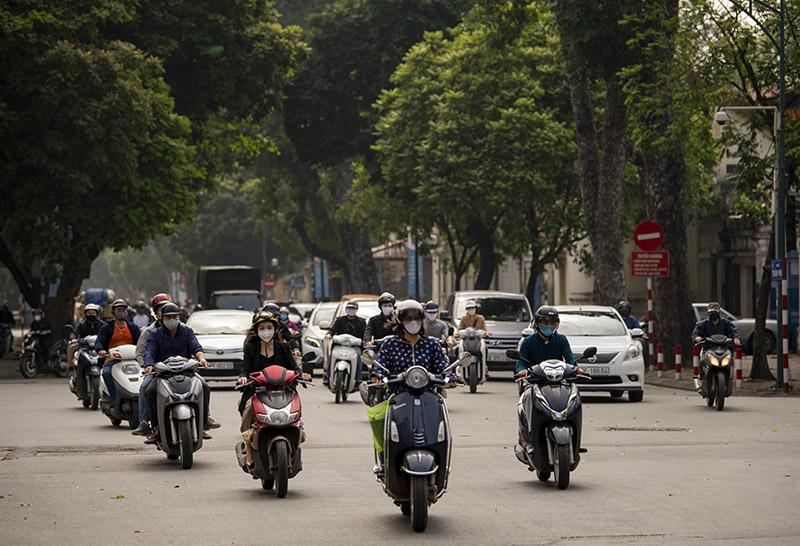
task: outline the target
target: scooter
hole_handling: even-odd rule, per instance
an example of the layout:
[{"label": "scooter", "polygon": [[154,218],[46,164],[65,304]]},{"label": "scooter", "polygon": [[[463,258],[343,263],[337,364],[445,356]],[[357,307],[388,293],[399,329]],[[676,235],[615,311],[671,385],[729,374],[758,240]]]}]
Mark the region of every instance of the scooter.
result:
[{"label": "scooter", "polygon": [[[78,364],[73,370],[69,382],[70,391],[75,394],[85,408],[91,407],[92,410],[97,410],[100,398],[100,383],[102,383],[101,375],[102,367],[100,360],[94,348],[97,336],[92,335],[77,340],[78,346],[75,357]],[[83,389],[81,389],[77,375],[80,368],[83,368]]]},{"label": "scooter", "polygon": [[455,336],[459,341],[459,345],[458,352],[461,363],[461,370],[459,374],[463,377],[464,383],[468,385],[470,393],[476,393],[478,384],[482,384],[486,381],[487,351],[485,340],[486,331],[474,328],[467,328],[456,332]]},{"label": "scooter", "polygon": [[196,374],[199,364],[198,360],[179,357],[171,357],[162,362],[156,363],[153,369],[154,379],[157,383],[157,405],[159,428],[156,444],[158,449],[164,451],[169,459],[174,460],[180,458],[183,469],[190,469],[193,464],[193,453],[199,450],[203,443],[203,432],[202,427],[204,412],[203,384]]},{"label": "scooter", "polygon": [[333,336],[330,360],[329,379],[329,390],[335,394],[335,404],[347,400],[348,395],[356,390],[357,367],[359,363],[356,347],[361,346],[362,340],[349,334],[340,334]]},{"label": "scooter", "polygon": [[[376,385],[369,381],[363,381],[359,386],[360,395],[363,401],[367,406],[372,407],[383,401],[385,392],[385,384]],[[393,336],[386,336],[383,338],[373,339],[371,348],[366,349],[362,355],[363,362],[371,369],[374,367],[376,355],[383,343]]]},{"label": "scooter", "polygon": [[704,350],[700,363],[700,377],[695,377],[694,381],[697,392],[705,399],[709,407],[715,404],[717,411],[722,411],[725,403],[725,398],[732,394],[733,383],[731,379],[734,361],[732,354],[733,339],[721,334],[715,334],[701,340],[697,345],[711,344],[711,347]]},{"label": "scooter", "polygon": [[123,420],[127,421],[131,429],[137,428],[139,424],[139,405],[138,401],[139,391],[142,381],[142,370],[135,356],[136,345],[123,345],[109,349],[109,356],[113,363],[111,375],[116,387],[115,401],[112,406],[109,392],[105,381],[100,381],[101,387],[100,409],[110,420],[113,426],[119,426]]},{"label": "scooter", "polygon": [[23,377],[29,379],[35,378],[38,373],[52,373],[57,377],[65,377],[68,371],[68,362],[66,354],[66,342],[62,339],[58,340],[52,344],[46,356],[40,345],[41,331],[30,331],[24,336],[19,363],[20,372]]},{"label": "scooter", "polygon": [[[528,376],[517,380],[527,384],[518,404],[518,441],[514,449],[516,457],[532,471],[536,471],[537,478],[541,481],[548,481],[552,472],[559,489],[567,489],[570,479],[570,473],[576,469],[580,461],[580,453],[587,451],[581,448],[582,410],[580,394],[574,382],[578,374],[578,367],[555,359],[547,360],[529,368]],[[508,350],[505,355],[515,360],[523,360],[517,350]],[[587,347],[582,358],[589,358],[597,353],[596,347]]]},{"label": "scooter", "polygon": [[[529,327],[522,330],[520,339],[517,346],[517,351],[520,351],[521,345],[524,339],[536,333],[535,329]],[[518,395],[522,395],[525,389],[525,383],[521,381],[517,381],[518,389]]]},{"label": "scooter", "polygon": [[273,365],[250,375],[250,382],[236,386],[237,391],[247,388],[253,389],[254,393],[251,399],[253,418],[249,439],[253,448],[254,465],[249,469],[246,464],[245,441],[238,442],[235,448],[239,465],[255,479],[261,479],[262,488],[267,491],[274,487],[279,498],[284,498],[288,490],[288,480],[296,476],[302,469],[301,444],[303,440],[301,403],[296,388],[299,383],[305,388],[314,383],[303,381],[297,373],[281,366]]},{"label": "scooter", "polygon": [[[379,453],[375,450],[376,466],[376,475],[384,490],[401,509],[402,513],[411,516],[411,526],[417,532],[423,532],[427,525],[429,506],[437,501],[446,491],[450,470],[450,458],[452,443],[449,418],[445,401],[438,393],[430,391],[431,387],[444,386],[449,382],[444,375],[434,375],[421,366],[413,366],[400,374],[384,378],[384,383],[388,386],[404,384],[408,390],[396,394],[388,399],[385,419],[383,451]],[[451,365],[443,371],[448,372],[455,365]]]}]

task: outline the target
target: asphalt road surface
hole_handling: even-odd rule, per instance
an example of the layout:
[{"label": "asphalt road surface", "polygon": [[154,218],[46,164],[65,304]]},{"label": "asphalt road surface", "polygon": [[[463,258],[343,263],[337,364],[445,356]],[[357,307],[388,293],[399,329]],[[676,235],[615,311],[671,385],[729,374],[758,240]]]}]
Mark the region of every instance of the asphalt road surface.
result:
[{"label": "asphalt road surface", "polygon": [[584,444],[588,449],[565,491],[558,490],[552,480],[542,484],[512,455],[516,434],[516,389],[512,381],[489,381],[472,396],[464,389],[451,390],[447,401],[454,435],[451,479],[447,493],[430,509],[428,530],[418,535],[373,478],[371,437],[364,406],[357,395],[338,407],[322,384],[301,392],[308,440],[303,449],[304,470],[289,482],[289,495],[281,500],[238,468],[233,447],[239,437],[238,392],[216,388],[212,394],[212,414],[223,425],[195,456],[194,468],[185,470],[123,427],[114,428],[101,413],[84,409],[68,390],[66,380],[47,377],[31,381],[9,378],[0,382],[0,543],[7,545],[50,544],[62,546],[96,544],[249,544],[253,543],[342,544],[590,544],[800,544],[800,398],[729,398],[722,413],[710,408],[695,394],[649,386],[642,404],[603,395],[584,398]]}]

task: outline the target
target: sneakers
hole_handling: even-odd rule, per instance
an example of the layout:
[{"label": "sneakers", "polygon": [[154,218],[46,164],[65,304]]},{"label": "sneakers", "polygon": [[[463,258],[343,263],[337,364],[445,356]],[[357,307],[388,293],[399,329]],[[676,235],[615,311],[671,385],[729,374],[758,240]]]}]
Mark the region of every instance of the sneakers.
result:
[{"label": "sneakers", "polygon": [[202,436],[204,440],[209,440],[214,438],[211,435],[204,431]]},{"label": "sneakers", "polygon": [[221,427],[221,425],[217,422],[210,416],[209,416],[207,421],[202,429],[207,430],[216,429]]},{"label": "sneakers", "polygon": [[138,426],[135,430],[131,432],[132,435],[145,436],[152,436],[152,430],[148,422],[140,422]]}]

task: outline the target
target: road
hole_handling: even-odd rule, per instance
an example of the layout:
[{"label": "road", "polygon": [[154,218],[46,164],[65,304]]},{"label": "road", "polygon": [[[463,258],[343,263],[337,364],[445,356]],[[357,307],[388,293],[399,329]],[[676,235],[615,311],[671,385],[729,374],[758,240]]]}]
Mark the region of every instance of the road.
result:
[{"label": "road", "polygon": [[797,544],[800,539],[796,508],[800,501],[800,398],[731,397],[721,413],[708,408],[696,394],[655,387],[647,388],[644,402],[636,404],[606,396],[584,397],[585,446],[589,449],[564,492],[552,482],[541,483],[514,458],[512,447],[516,437],[516,386],[510,381],[490,381],[473,396],[463,389],[452,390],[448,399],[454,443],[449,491],[431,508],[428,530],[417,535],[372,477],[371,435],[359,397],[337,406],[322,385],[301,392],[308,440],[303,450],[305,470],[289,483],[289,496],[279,500],[238,468],[232,448],[238,437],[237,392],[216,388],[212,395],[212,413],[223,425],[195,456],[195,467],[186,471],[124,428],[114,428],[100,413],[82,409],[62,379],[44,378],[31,381],[8,379],[0,381],[0,519],[3,544],[204,544],[244,544],[277,540],[299,544],[432,543],[441,544],[753,544]]}]

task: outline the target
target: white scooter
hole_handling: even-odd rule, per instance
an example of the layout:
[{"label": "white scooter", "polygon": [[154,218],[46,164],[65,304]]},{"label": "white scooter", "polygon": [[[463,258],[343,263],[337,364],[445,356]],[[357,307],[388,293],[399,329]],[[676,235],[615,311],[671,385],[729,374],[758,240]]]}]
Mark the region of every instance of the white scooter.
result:
[{"label": "white scooter", "polygon": [[356,379],[359,365],[358,354],[355,348],[361,346],[362,340],[350,334],[339,334],[332,337],[330,364],[328,372],[329,384],[329,390],[335,394],[335,403],[347,400],[348,395],[356,390]]},{"label": "white scooter", "polygon": [[123,420],[127,421],[131,429],[137,428],[139,424],[139,406],[138,401],[139,391],[142,381],[142,370],[135,356],[136,345],[122,345],[109,350],[109,355],[113,363],[111,375],[116,387],[116,398],[112,406],[106,382],[101,379],[100,384],[100,407],[102,411],[110,420],[113,426],[119,426]]},{"label": "white scooter", "polygon": [[458,352],[461,369],[459,374],[462,378],[465,384],[469,385],[470,393],[476,393],[478,384],[482,384],[486,381],[487,361],[487,348],[484,339],[487,333],[483,330],[470,327],[456,332],[455,337],[458,341]]}]

